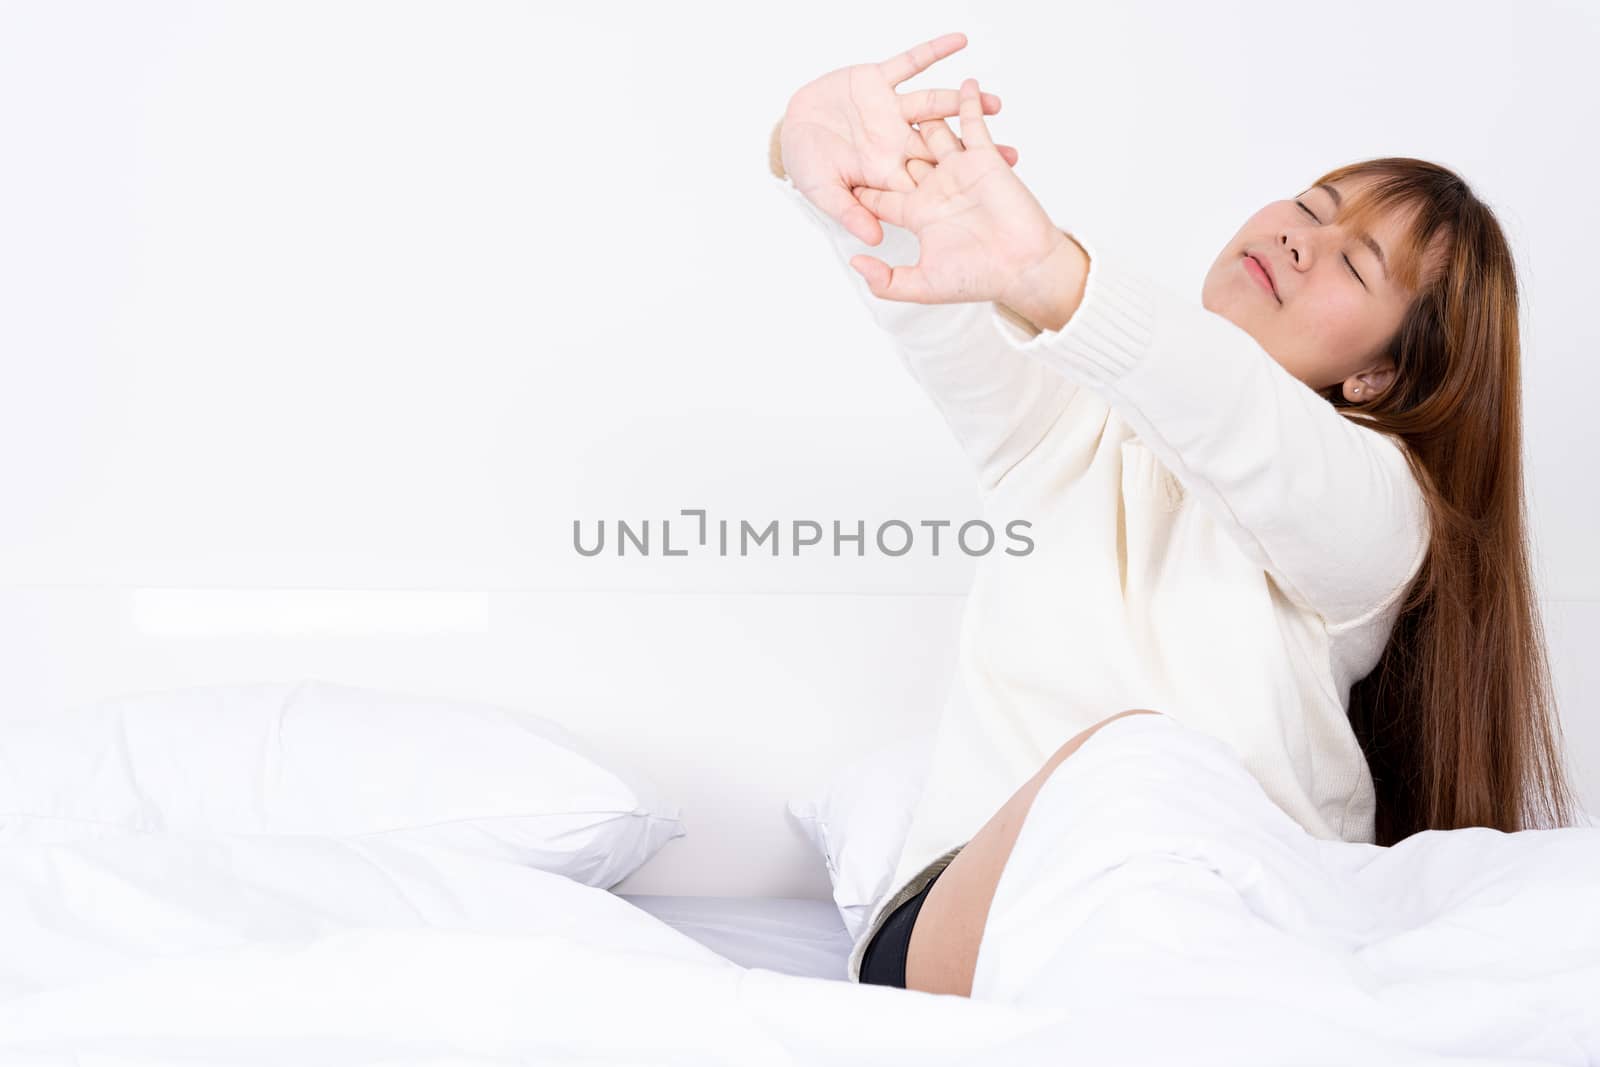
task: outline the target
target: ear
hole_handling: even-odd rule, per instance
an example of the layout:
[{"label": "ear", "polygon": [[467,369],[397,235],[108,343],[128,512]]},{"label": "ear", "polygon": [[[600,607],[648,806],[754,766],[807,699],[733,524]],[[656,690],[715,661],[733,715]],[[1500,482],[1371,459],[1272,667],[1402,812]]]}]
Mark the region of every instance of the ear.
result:
[{"label": "ear", "polygon": [[1369,402],[1380,396],[1392,386],[1396,372],[1393,362],[1385,357],[1378,362],[1346,379],[1342,385],[1342,394],[1349,401],[1355,403]]}]

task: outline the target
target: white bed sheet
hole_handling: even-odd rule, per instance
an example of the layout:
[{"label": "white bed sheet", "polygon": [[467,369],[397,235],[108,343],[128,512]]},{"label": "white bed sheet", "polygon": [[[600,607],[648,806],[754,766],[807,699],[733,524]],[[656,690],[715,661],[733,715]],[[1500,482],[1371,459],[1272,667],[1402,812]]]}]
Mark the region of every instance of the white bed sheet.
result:
[{"label": "white bed sheet", "polygon": [[790,975],[847,980],[846,962],[853,943],[833,902],[807,899],[618,894],[619,896],[739,966],[763,968]]},{"label": "white bed sheet", "polygon": [[319,1065],[720,1064],[741,1067],[866,1067],[1079,1062],[1112,1065],[1556,1064],[1587,1067],[1600,1062],[1600,830],[1420,833],[1394,849],[1312,840],[1271,803],[1223,744],[1150,716],[1130,716],[1100,731],[1042,787],[996,890],[969,999],[787,973],[806,962],[796,946],[827,927],[791,901],[631,900],[551,873],[383,836],[340,839],[97,833],[54,843],[0,841],[0,1064],[34,1067]]}]

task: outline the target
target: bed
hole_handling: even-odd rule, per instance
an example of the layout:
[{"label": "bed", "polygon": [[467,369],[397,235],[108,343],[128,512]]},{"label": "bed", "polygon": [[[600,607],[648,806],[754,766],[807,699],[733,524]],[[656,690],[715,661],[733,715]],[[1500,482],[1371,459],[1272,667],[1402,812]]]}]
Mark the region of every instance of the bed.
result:
[{"label": "bed", "polygon": [[[228,613],[131,603],[128,590],[8,592],[4,621],[12,649],[0,790],[0,1064],[854,1064],[1129,1063],[1591,1063],[1600,1061],[1600,828],[1421,835],[1394,849],[1310,841],[1274,809],[1213,742],[1126,725],[1101,732],[1042,789],[997,890],[971,999],[843,982],[844,963],[868,882],[846,894],[845,851],[823,852],[795,818],[794,797],[820,797],[940,701],[929,652],[954,642],[959,603],[916,597],[727,598],[640,596],[626,607],[587,594],[492,601],[476,646],[506,641],[505,663],[525,663],[530,631],[547,644],[546,672],[519,695],[425,676],[440,635],[382,633],[374,611],[341,636],[196,629]],[[241,680],[326,676],[381,697],[346,700],[346,716],[287,716],[260,702],[231,719],[174,695],[237,688]],[[562,752],[564,776],[519,774],[535,758],[502,739],[500,718],[460,718],[490,705],[537,713],[571,731],[527,735]],[[575,701],[604,629],[639,648],[632,672],[601,672]],[[728,641],[729,672],[708,679],[685,648],[710,633]],[[732,727],[759,690],[785,747]],[[605,807],[626,817],[552,823],[551,801],[571,797],[575,816]],[[20,741],[22,721],[38,725],[55,747]],[[123,709],[68,729],[79,708]],[[679,693],[670,721],[646,696]],[[853,653],[867,631],[899,636]],[[92,641],[96,671],[70,651]]]}]

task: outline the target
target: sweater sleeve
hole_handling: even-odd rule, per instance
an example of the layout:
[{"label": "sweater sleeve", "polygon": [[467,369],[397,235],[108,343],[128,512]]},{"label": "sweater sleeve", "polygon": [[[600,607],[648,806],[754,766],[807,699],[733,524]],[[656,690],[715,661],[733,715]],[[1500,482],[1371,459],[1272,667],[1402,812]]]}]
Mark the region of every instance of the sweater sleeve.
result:
[{"label": "sweater sleeve", "polygon": [[991,316],[1006,317],[1007,313],[993,303],[922,304],[878,298],[848,261],[856,254],[869,254],[895,267],[915,263],[921,254],[914,233],[883,222],[884,239],[876,246],[866,244],[809,201],[787,177],[778,177],[774,169],[774,186],[824,233],[853,288],[879,328],[890,336],[904,366],[929,396],[973,466],[981,489],[986,495],[1044,436],[1078,391],[1079,386],[1044,363],[1019,352],[990,326]]},{"label": "sweater sleeve", "polygon": [[1427,504],[1399,442],[1340,414],[1329,402],[1282,367],[1242,327],[1194,302],[1186,301],[1101,248],[1095,248],[1083,301],[1061,330],[1036,332],[995,314],[990,323],[1014,350],[1093,388],[1293,601],[1318,613],[1335,630],[1361,624],[1390,605],[1419,571],[1428,542]]}]

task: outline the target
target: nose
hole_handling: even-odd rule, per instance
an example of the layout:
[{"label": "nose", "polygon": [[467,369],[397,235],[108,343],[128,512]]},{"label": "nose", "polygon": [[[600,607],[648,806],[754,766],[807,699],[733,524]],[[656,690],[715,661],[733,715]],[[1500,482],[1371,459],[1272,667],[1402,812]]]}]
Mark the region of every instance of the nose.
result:
[{"label": "nose", "polygon": [[1301,260],[1301,246],[1303,242],[1296,241],[1290,244],[1290,235],[1281,233],[1278,237],[1278,242],[1294,261],[1294,266],[1298,267]]},{"label": "nose", "polygon": [[1311,252],[1312,242],[1297,231],[1283,231],[1279,235],[1280,246],[1296,269],[1301,270],[1308,268],[1311,262]]}]

